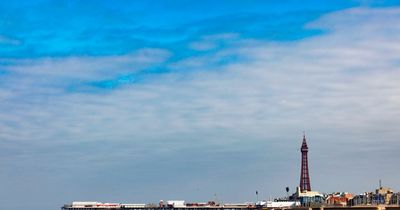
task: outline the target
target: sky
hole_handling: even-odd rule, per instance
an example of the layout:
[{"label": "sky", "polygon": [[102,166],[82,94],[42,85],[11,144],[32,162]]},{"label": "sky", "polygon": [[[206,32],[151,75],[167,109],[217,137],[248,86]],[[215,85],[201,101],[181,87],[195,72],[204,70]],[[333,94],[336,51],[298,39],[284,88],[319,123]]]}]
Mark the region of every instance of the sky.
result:
[{"label": "sky", "polygon": [[300,147],[304,130],[308,141],[311,189],[327,193],[341,191],[359,193],[375,190],[381,178],[383,184],[399,192],[400,97],[400,1],[297,1],[291,0],[247,1],[243,0],[219,1],[162,0],[154,1],[76,1],[37,1],[4,1],[0,3],[0,197],[2,208],[9,210],[25,209],[54,210],[71,201],[89,201],[135,203],[158,203],[160,199],[169,200],[237,202],[256,201],[255,191],[259,191],[259,200],[284,196],[287,185],[293,193],[300,180]]}]

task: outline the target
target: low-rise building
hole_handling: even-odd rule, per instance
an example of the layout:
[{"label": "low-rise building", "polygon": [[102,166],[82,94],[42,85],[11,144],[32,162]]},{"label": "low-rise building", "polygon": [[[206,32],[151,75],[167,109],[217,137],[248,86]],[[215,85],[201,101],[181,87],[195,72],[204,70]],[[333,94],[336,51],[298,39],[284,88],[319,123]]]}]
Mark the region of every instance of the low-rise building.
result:
[{"label": "low-rise building", "polygon": [[393,193],[390,199],[389,204],[392,205],[400,205],[400,192],[396,193]]},{"label": "low-rise building", "polygon": [[296,200],[300,202],[301,206],[308,207],[320,206],[324,204],[325,200],[325,199],[324,195],[316,191],[306,191],[308,190],[302,191],[300,189],[300,187],[299,186],[296,190],[296,192],[292,197]]},{"label": "low-rise building", "polygon": [[325,203],[328,206],[347,206],[348,202],[354,197],[353,194],[352,194],[345,192],[337,192],[335,193],[329,194],[326,196]]},{"label": "low-rise building", "polygon": [[393,203],[398,203],[398,197],[394,196],[394,191],[390,188],[381,187],[377,189],[376,188],[375,192],[368,192],[354,196],[354,198],[349,201],[349,205],[352,206],[373,205],[389,205]]}]

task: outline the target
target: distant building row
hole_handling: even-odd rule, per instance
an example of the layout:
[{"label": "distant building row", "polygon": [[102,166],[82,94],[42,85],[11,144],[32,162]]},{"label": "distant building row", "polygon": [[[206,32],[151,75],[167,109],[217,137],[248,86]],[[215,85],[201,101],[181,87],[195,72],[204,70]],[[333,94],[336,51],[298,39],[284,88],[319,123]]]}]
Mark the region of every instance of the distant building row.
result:
[{"label": "distant building row", "polygon": [[394,193],[392,189],[383,187],[381,187],[374,192],[371,192],[365,193],[358,195],[354,196],[348,203],[349,206],[371,205],[400,205],[400,193]]},{"label": "distant building row", "polygon": [[307,207],[330,206],[360,206],[383,205],[400,205],[400,192],[396,193],[390,188],[381,187],[372,192],[368,192],[357,195],[345,192],[339,192],[328,194],[321,194],[315,191],[305,191],[301,192],[298,188],[297,192],[288,198],[280,199],[276,199],[274,202],[267,204],[267,207],[273,207],[277,208],[282,207],[293,207],[300,206]]}]

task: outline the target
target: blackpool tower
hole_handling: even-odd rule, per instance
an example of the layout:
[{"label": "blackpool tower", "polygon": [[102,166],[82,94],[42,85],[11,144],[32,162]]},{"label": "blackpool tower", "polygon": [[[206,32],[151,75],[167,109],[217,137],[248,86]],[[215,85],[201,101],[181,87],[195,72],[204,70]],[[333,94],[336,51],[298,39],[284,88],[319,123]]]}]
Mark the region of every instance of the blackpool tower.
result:
[{"label": "blackpool tower", "polygon": [[307,191],[311,191],[310,180],[308,166],[308,148],[306,140],[305,133],[303,136],[303,140],[301,148],[302,159],[301,164],[301,171],[300,184],[300,188],[301,192]]}]

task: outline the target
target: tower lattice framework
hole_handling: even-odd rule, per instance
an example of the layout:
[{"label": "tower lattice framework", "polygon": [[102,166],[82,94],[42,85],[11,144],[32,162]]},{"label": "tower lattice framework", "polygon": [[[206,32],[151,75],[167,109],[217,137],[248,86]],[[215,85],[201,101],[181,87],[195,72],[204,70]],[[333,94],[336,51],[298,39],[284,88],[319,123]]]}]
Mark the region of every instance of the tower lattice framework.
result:
[{"label": "tower lattice framework", "polygon": [[301,162],[301,170],[300,185],[300,189],[302,192],[307,191],[311,191],[310,181],[308,165],[308,148],[306,140],[305,133],[303,136],[303,140],[301,148],[302,159]]}]

